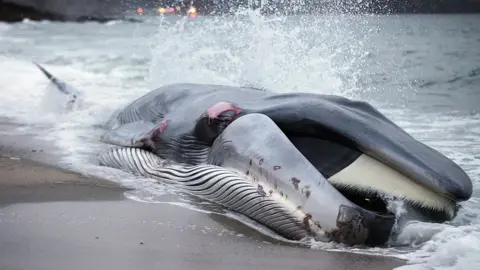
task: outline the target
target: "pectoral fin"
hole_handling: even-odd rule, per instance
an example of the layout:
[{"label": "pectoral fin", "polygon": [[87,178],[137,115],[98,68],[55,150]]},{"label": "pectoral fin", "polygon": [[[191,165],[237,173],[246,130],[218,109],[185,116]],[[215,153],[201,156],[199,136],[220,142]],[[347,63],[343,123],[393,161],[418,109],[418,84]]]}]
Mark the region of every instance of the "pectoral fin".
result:
[{"label": "pectoral fin", "polygon": [[151,147],[152,141],[152,137],[156,129],[156,125],[150,122],[142,121],[138,121],[126,124],[125,124],[115,129],[108,131],[102,136],[100,140],[105,143],[119,146],[130,147],[139,147],[137,148]]}]

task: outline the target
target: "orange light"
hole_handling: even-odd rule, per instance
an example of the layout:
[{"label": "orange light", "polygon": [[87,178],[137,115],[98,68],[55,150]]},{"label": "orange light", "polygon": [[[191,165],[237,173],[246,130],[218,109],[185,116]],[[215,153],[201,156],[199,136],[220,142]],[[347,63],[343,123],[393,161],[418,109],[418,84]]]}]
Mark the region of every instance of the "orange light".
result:
[{"label": "orange light", "polygon": [[196,13],[196,8],[195,7],[191,7],[188,12],[192,14],[195,13]]},{"label": "orange light", "polygon": [[165,8],[158,8],[157,11],[162,14],[166,12]]},{"label": "orange light", "polygon": [[143,8],[139,7],[138,9],[137,7],[137,12],[141,14],[142,12],[143,14]]}]

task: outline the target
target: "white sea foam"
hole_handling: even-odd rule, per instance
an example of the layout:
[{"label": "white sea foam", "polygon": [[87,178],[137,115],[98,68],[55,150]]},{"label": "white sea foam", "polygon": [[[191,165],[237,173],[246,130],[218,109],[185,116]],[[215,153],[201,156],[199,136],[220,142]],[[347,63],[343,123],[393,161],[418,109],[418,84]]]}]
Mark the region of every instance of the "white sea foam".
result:
[{"label": "white sea foam", "polygon": [[[112,23],[105,25],[64,24],[31,22],[15,25],[0,24],[0,71],[0,114],[29,125],[11,130],[1,130],[10,134],[33,133],[55,144],[63,153],[60,166],[116,181],[136,190],[126,193],[127,197],[146,203],[171,203],[182,206],[191,205],[182,198],[174,202],[163,198],[176,192],[150,178],[144,179],[111,169],[97,166],[95,156],[104,146],[97,141],[102,132],[100,126],[114,110],[156,87],[167,83],[186,82],[253,85],[283,92],[298,91],[343,95],[365,100],[380,93],[373,87],[364,85],[379,70],[370,70],[366,76],[364,62],[379,55],[374,46],[378,33],[385,33],[378,26],[378,17],[327,16],[314,18],[308,17],[264,17],[253,11],[245,11],[231,18],[167,19],[141,24]],[[472,200],[464,204],[457,217],[451,222],[444,224],[413,222],[407,224],[388,248],[349,248],[335,244],[313,243],[313,248],[375,254],[404,258],[412,264],[400,269],[477,269],[480,262],[476,255],[480,250],[480,209],[476,193]],[[480,118],[476,115],[457,114],[450,112],[425,112],[400,106],[394,106],[371,100],[380,110],[413,135],[451,158],[462,166],[477,184],[480,179]],[[82,91],[82,103],[74,108],[64,108],[65,97],[52,90],[43,74],[32,64],[31,59],[43,63],[49,71]],[[240,220],[269,234],[274,234],[241,216],[227,212],[227,216]]]}]

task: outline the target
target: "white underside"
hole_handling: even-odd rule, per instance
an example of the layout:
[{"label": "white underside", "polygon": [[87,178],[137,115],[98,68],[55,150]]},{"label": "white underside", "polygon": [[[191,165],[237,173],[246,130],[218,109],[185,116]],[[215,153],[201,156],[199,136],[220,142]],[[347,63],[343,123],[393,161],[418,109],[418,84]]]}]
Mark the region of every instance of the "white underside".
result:
[{"label": "white underside", "polygon": [[364,154],[362,154],[358,159],[348,166],[328,179],[333,184],[339,187],[356,190],[360,193],[364,193],[377,192],[385,194],[389,194],[402,199],[407,200],[415,204],[424,208],[445,211],[449,216],[453,215],[454,209],[454,205],[452,201],[430,190],[388,166]]}]

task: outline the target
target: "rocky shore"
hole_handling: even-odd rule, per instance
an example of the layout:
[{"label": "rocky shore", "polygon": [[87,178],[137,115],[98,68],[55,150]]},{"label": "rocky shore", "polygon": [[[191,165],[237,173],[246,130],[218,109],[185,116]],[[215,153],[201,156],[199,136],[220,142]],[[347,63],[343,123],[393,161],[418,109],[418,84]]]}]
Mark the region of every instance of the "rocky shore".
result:
[{"label": "rocky shore", "polygon": [[[142,14],[156,14],[157,7],[178,5],[175,1],[131,0],[111,0],[107,1],[91,0],[66,1],[54,0],[44,0],[40,1],[30,0],[0,0],[0,21],[13,22],[23,21],[24,19],[35,20],[69,21],[78,22],[92,21],[103,22],[114,20],[120,20],[139,21],[141,16],[136,10],[142,10]],[[293,3],[289,2],[279,5],[277,1],[269,3],[270,0],[265,0],[262,5],[259,0],[251,2],[252,8],[260,8],[263,13],[270,14],[274,13],[289,14],[308,13],[312,14],[319,13],[372,13],[383,14],[392,13],[396,14],[409,13],[480,13],[480,0],[421,0],[409,0],[405,1],[397,0],[384,1],[378,0],[366,0],[362,1],[354,0],[331,1],[321,0],[323,1],[306,0]],[[200,15],[229,13],[241,7],[247,6],[247,0],[216,1],[212,0],[198,0],[193,2],[197,8]]]}]

